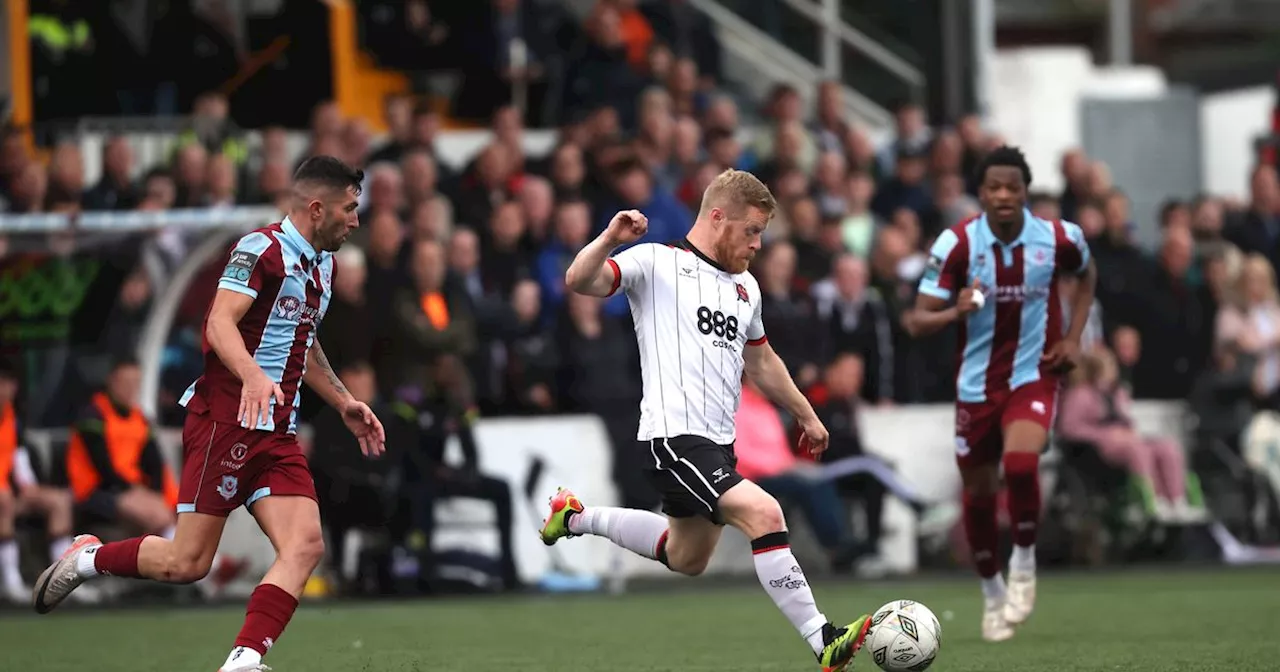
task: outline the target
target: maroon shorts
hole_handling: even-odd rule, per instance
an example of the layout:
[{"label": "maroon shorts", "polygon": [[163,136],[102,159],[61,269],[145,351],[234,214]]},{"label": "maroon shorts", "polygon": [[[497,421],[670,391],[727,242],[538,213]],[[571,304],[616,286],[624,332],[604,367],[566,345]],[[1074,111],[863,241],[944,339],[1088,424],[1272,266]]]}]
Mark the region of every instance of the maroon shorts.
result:
[{"label": "maroon shorts", "polygon": [[1014,390],[994,396],[990,395],[987,401],[974,403],[957,402],[955,428],[956,459],[961,468],[994,463],[1000,460],[1003,452],[1004,429],[1015,421],[1024,420],[1037,423],[1047,431],[1051,431],[1056,414],[1059,384],[1056,378],[1042,378]]},{"label": "maroon shorts", "polygon": [[215,421],[205,414],[188,413],[183,430],[183,463],[177,513],[195,512],[225,517],[241,505],[249,506],[265,496],[304,496],[316,500],[314,483],[306,460],[294,435],[246,429],[237,424]]}]

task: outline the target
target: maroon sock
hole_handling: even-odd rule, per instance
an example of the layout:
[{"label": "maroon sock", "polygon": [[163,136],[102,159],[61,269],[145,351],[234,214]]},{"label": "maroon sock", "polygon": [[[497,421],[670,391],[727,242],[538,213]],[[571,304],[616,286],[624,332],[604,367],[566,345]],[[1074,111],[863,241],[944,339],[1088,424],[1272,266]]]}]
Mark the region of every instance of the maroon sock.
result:
[{"label": "maroon sock", "polygon": [[94,565],[99,573],[112,576],[128,578],[140,578],[138,563],[139,550],[146,536],[128,539],[123,541],[106,543],[100,547],[85,552],[95,552]]},{"label": "maroon sock", "polygon": [[1028,547],[1035,544],[1041,505],[1041,501],[1038,474],[1038,453],[1010,452],[1003,455],[1004,472],[1008,493],[1008,510],[1013,533],[1013,541],[1017,546]]},{"label": "maroon sock", "polygon": [[963,516],[966,535],[974,563],[978,573],[983,578],[989,578],[999,573],[999,564],[997,556],[998,534],[996,499],[994,495],[974,495],[966,493],[963,502]]},{"label": "maroon sock", "polygon": [[298,600],[281,588],[272,584],[261,584],[253,591],[247,608],[246,619],[234,645],[253,649],[264,657],[282,634],[298,605]]}]

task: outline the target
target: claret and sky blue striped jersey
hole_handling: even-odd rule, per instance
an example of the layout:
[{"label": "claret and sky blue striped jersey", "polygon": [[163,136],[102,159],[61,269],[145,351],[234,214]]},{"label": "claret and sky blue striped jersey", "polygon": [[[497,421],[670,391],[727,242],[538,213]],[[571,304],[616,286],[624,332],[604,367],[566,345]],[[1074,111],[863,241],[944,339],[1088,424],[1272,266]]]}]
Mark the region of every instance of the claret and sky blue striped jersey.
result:
[{"label": "claret and sky blue striped jersey", "polygon": [[969,314],[959,326],[961,360],[957,377],[957,398],[959,402],[976,403],[1041,379],[1041,356],[1063,337],[1062,313],[1058,290],[1059,273],[1080,274],[1086,270],[1091,254],[1080,227],[1070,222],[1041,220],[1025,210],[1025,224],[1019,237],[1008,246],[996,237],[984,215],[945,230],[935,241],[918,291],[947,301],[976,279],[986,302],[982,308]]}]

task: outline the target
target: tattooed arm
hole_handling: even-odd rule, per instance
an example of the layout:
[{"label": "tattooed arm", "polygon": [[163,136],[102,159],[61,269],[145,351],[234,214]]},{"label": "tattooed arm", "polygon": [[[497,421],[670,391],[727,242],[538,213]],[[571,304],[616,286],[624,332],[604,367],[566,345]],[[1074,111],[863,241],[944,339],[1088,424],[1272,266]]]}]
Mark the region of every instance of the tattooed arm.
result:
[{"label": "tattooed arm", "polygon": [[327,403],[340,411],[344,410],[353,398],[335,372],[324,353],[318,338],[312,344],[308,350],[306,367],[303,380],[310,387]]}]

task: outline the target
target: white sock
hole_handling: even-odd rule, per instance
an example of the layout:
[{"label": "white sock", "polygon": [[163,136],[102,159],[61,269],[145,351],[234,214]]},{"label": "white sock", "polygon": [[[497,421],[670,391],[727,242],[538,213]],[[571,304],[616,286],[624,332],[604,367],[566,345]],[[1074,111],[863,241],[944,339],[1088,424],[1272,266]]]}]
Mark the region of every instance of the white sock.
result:
[{"label": "white sock", "polygon": [[49,550],[51,562],[57,562],[73,544],[72,538],[68,536],[65,536],[56,538],[50,542]]},{"label": "white sock", "polygon": [[95,562],[96,554],[101,548],[101,545],[96,545],[84,549],[76,559],[76,569],[78,574],[84,578],[90,578],[98,576],[102,573],[97,570]]},{"label": "white sock", "polygon": [[582,512],[572,515],[569,519],[569,530],[576,534],[589,534],[607,538],[617,545],[647,558],[658,560],[658,544],[664,539],[668,529],[668,522],[665,517],[649,511],[612,507],[587,507]]},{"label": "white sock", "polygon": [[7,586],[17,587],[22,585],[22,579],[20,573],[18,548],[14,538],[0,542],[0,569]]},{"label": "white sock", "polygon": [[988,600],[1004,600],[1006,592],[1006,586],[1002,575],[998,573],[991,577],[981,579],[981,585],[983,596]]},{"label": "white sock", "polygon": [[1009,568],[1011,571],[1024,572],[1034,572],[1036,568],[1035,544],[1025,547],[1014,545],[1009,562]]},{"label": "white sock", "polygon": [[260,654],[254,650],[246,647],[234,647],[222,667],[222,670],[230,670],[248,667],[261,663],[262,658]]},{"label": "white sock", "polygon": [[818,609],[805,575],[790,549],[788,536],[785,531],[774,533],[752,540],[753,560],[760,584],[775,603],[778,608],[817,654],[821,652],[825,646],[822,629],[829,621]]},{"label": "white sock", "polygon": [[163,530],[160,536],[165,539],[171,541],[174,539],[176,528],[174,525],[170,525]]}]

